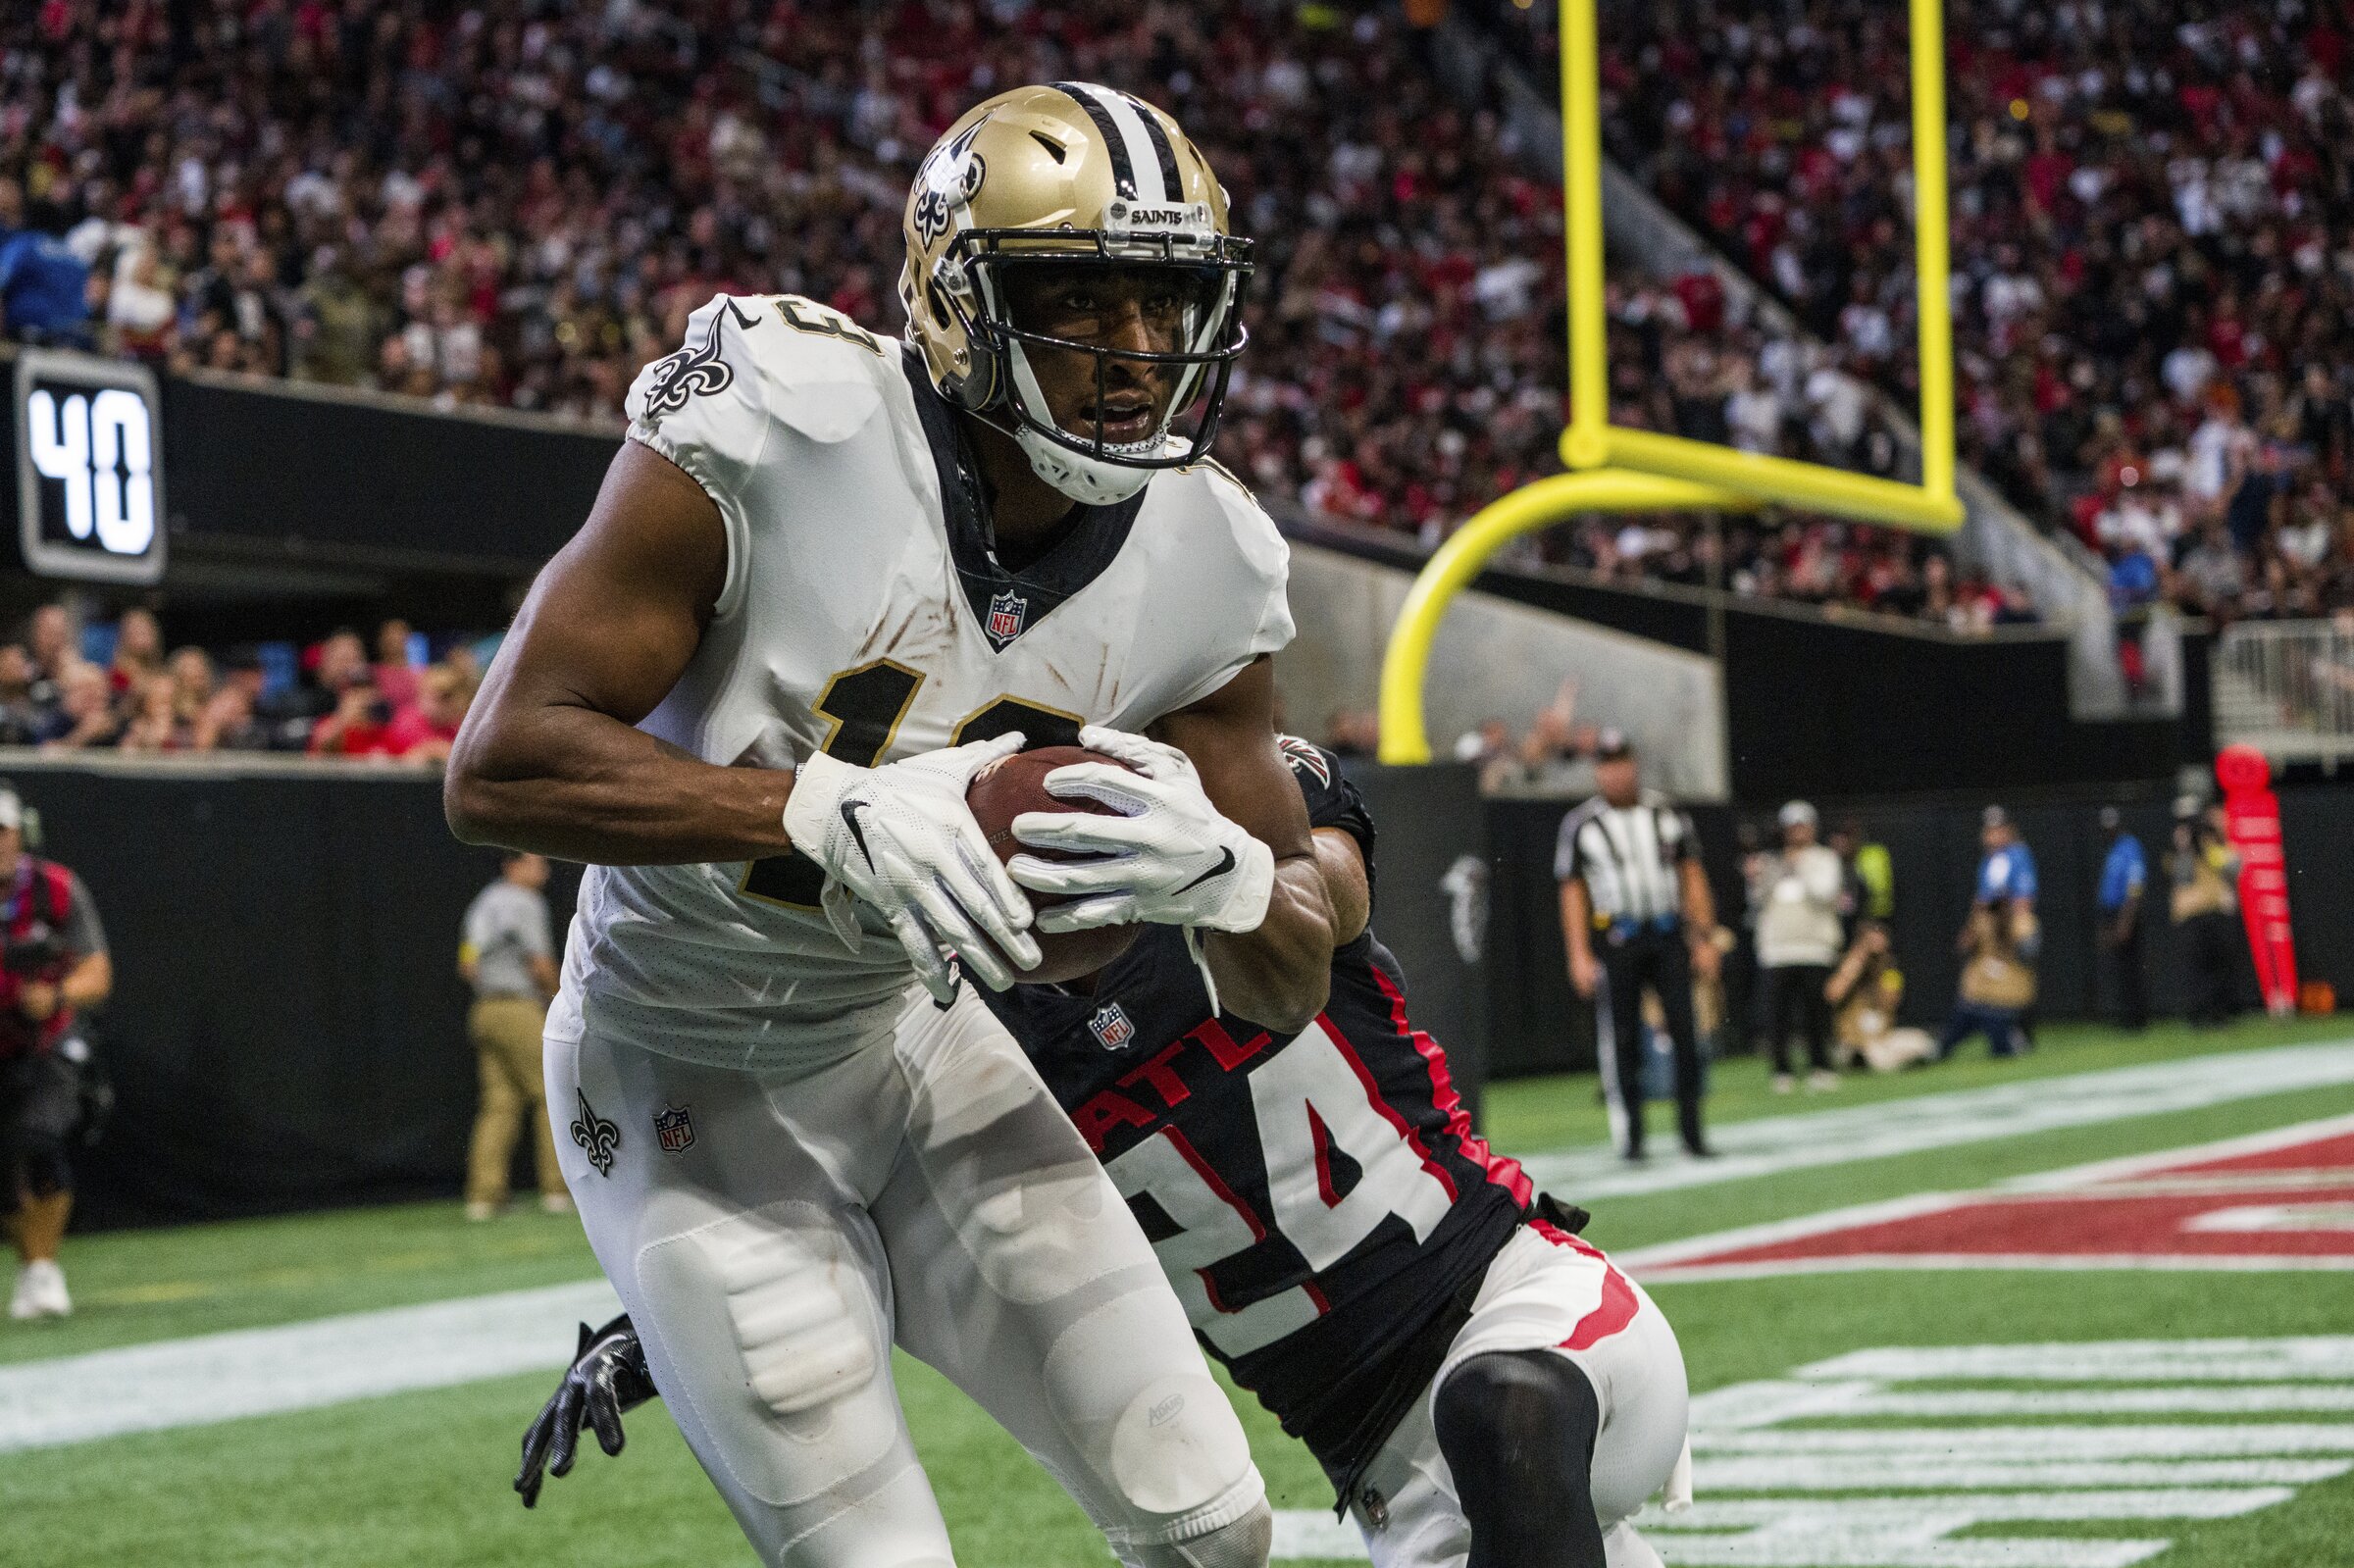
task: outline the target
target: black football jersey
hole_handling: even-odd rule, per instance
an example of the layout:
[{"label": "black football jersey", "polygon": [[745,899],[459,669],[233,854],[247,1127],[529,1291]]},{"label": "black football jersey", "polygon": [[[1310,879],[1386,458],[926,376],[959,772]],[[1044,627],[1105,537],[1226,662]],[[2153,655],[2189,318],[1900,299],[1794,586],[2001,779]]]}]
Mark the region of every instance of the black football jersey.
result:
[{"label": "black football jersey", "polygon": [[[981,994],[1015,1036],[1137,1214],[1205,1346],[1309,1447],[1342,1489],[1436,1369],[1469,1293],[1521,1219],[1531,1193],[1517,1163],[1491,1153],[1458,1104],[1440,1046],[1409,1023],[1398,963],[1369,931],[1334,953],[1328,1006],[1307,1030],[1281,1040],[1234,1015],[1216,1015],[1178,929],[1150,926],[1121,958],[1096,975],[1091,992],[1039,985]],[[1361,797],[1325,751],[1286,736],[1284,747],[1317,827],[1349,831],[1372,866],[1374,830]]]}]

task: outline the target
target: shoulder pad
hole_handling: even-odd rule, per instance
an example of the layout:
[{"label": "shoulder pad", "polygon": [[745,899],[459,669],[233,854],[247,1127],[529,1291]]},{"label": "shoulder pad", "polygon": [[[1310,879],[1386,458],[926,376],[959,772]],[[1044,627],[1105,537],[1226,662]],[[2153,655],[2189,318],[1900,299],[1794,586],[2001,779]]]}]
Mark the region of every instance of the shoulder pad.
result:
[{"label": "shoulder pad", "polygon": [[888,380],[901,377],[894,343],[866,330],[835,308],[797,295],[773,295],[751,302],[756,326],[749,334],[768,414],[812,440],[831,444],[847,438],[868,424],[882,406]]}]

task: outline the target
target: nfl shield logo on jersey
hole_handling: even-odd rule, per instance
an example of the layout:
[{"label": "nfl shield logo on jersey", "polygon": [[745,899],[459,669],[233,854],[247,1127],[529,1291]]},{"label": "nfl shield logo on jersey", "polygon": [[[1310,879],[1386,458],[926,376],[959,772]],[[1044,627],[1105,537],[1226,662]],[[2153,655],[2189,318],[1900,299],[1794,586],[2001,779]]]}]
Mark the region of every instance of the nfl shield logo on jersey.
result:
[{"label": "nfl shield logo on jersey", "polygon": [[1133,1024],[1119,1003],[1112,1002],[1096,1011],[1089,1020],[1090,1030],[1104,1048],[1114,1050],[1120,1049],[1132,1041],[1135,1033]]},{"label": "nfl shield logo on jersey", "polygon": [[994,647],[1000,651],[1021,634],[1025,628],[1027,612],[1027,600],[1009,590],[992,597],[987,625],[987,634]]},{"label": "nfl shield logo on jersey", "polygon": [[653,1120],[659,1147],[665,1152],[674,1154],[683,1152],[693,1145],[695,1138],[690,1107],[668,1107],[656,1113]]}]

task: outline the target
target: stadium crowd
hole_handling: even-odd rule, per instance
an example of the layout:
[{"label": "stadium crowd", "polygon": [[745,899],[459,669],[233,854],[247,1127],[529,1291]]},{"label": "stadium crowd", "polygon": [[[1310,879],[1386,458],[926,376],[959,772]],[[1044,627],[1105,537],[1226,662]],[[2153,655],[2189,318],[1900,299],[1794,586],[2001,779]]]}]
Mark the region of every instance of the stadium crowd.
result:
[{"label": "stadium crowd", "polygon": [[[1771,332],[1737,312],[1713,274],[1696,273],[1662,281],[1620,269],[1609,285],[1613,421],[1754,451],[1888,476],[1896,470],[1898,443],[1873,410],[1867,385],[1829,355]],[[2022,592],[1957,570],[1951,556],[1919,535],[1778,509],[1760,518],[1727,517],[1715,528],[1688,514],[1586,521],[1544,537],[1543,558],[1615,579],[1725,587],[1742,594],[1927,620],[1963,632],[2035,620],[2034,607]]]},{"label": "stadium crowd", "polygon": [[[1963,454],[2047,528],[2072,530],[2109,561],[2111,594],[2124,611],[2164,599],[2217,617],[2313,617],[2354,602],[2354,112],[2345,87],[2354,25],[2342,4],[2287,0],[2123,0],[2040,7],[2010,0],[1953,0],[1946,9],[1954,299]],[[1605,136],[1614,155],[1789,304],[1845,367],[1909,397],[1916,383],[1906,14],[1854,0],[1782,0],[1767,13],[1718,0],[1603,8]],[[1539,57],[1552,51],[1550,7],[1484,6]]]},{"label": "stadium crowd", "polygon": [[381,625],[373,654],[356,632],[342,629],[302,649],[281,644],[242,648],[222,660],[191,644],[168,652],[157,617],[143,608],[128,609],[112,624],[78,628],[65,604],[48,604],[32,612],[22,639],[0,645],[0,745],[34,746],[53,752],[111,750],[130,755],[278,751],[322,758],[436,764],[445,759],[480,680],[482,660],[474,646],[458,641],[430,664],[418,658],[419,639],[403,620]]},{"label": "stadium crowd", "polygon": [[[515,0],[445,6],[231,0],[187,5],[51,0],[0,19],[0,308],[13,337],[94,346],[172,368],[251,373],[610,421],[637,370],[679,340],[689,310],[719,289],[806,292],[876,325],[897,325],[898,209],[916,159],[972,97],[1014,79],[1100,78],[1146,93],[1195,128],[1259,245],[1249,358],[1236,381],[1224,450],[1256,486],[1322,516],[1439,537],[1492,497],[1554,468],[1562,400],[1559,199],[1496,117],[1458,110],[1418,56],[1417,35],[1383,13],[1246,0],[1211,6],[928,0],[857,8],[768,0],[561,6]],[[1622,417],[1784,450],[1885,461],[1846,371],[1804,364],[1791,344],[1700,339],[1725,325],[1703,280],[1621,280],[1617,310],[1633,332],[1618,383]],[[1789,527],[1728,533],[1722,582],[1743,591],[1924,614],[1965,628],[2023,612],[1991,589],[1961,587],[1919,540],[1802,519]],[[1664,519],[1558,540],[1555,556],[1608,574],[1707,582],[1718,566],[1695,524]]]}]

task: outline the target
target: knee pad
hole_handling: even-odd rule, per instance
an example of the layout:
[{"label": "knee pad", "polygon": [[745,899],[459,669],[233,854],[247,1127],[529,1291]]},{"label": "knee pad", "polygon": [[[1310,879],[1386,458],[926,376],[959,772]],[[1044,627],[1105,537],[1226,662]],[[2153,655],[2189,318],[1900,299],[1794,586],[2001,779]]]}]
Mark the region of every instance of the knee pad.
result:
[{"label": "knee pad", "polygon": [[1601,1424],[1600,1399],[1585,1373],[1563,1354],[1543,1349],[1475,1354],[1447,1375],[1432,1397],[1434,1430],[1472,1537],[1467,1568],[1605,1568],[1605,1545],[1591,1492],[1593,1454]]},{"label": "knee pad", "polygon": [[1227,1398],[1210,1376],[1163,1281],[1155,1277],[1060,1329],[1043,1363],[1044,1391],[1055,1422],[1067,1437],[1073,1462],[1084,1465],[1099,1479],[1085,1490],[1099,1522],[1146,1539],[1161,1539],[1193,1528],[1193,1520],[1219,1520],[1235,1511],[1254,1477],[1247,1437]]},{"label": "knee pad", "polygon": [[1433,1418],[1442,1449],[1459,1474],[1464,1465],[1454,1457],[1459,1448],[1468,1460],[1487,1466],[1520,1467],[1541,1460],[1549,1465],[1564,1455],[1574,1458],[1580,1471],[1588,1469],[1600,1425],[1599,1398],[1584,1372],[1568,1357],[1547,1350],[1485,1353],[1471,1356],[1447,1376],[1433,1398]]},{"label": "knee pad", "polygon": [[1121,1547],[1120,1555],[1127,1568],[1264,1568],[1272,1549],[1273,1514],[1263,1497],[1243,1515],[1207,1532],[1183,1540],[1153,1545]]}]

